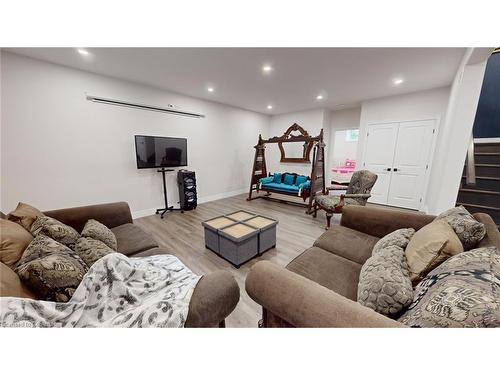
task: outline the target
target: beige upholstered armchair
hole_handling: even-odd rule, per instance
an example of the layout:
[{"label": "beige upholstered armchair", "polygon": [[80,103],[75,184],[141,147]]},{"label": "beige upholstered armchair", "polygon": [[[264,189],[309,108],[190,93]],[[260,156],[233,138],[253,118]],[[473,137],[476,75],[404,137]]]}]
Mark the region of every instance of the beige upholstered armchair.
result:
[{"label": "beige upholstered armchair", "polygon": [[346,193],[339,196],[330,196],[328,194],[331,189],[327,188],[327,195],[319,195],[315,197],[313,216],[316,217],[318,210],[324,210],[326,213],[327,224],[326,229],[330,228],[331,219],[334,213],[342,213],[342,209],[344,205],[356,205],[365,206],[371,195],[370,193],[378,177],[376,174],[366,170],[355,171],[351,179],[348,187]]}]

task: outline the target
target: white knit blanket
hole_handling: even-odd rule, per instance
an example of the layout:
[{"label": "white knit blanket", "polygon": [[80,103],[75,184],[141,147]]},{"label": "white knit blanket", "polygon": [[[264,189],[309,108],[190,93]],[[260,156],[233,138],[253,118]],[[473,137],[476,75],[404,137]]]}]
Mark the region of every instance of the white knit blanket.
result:
[{"label": "white knit blanket", "polygon": [[171,255],[158,255],[141,258],[130,258],[117,252],[102,258],[91,267],[69,302],[61,303],[10,297],[0,297],[0,326],[5,327],[183,327],[187,317],[190,299],[200,277],[194,274],[177,258]]}]

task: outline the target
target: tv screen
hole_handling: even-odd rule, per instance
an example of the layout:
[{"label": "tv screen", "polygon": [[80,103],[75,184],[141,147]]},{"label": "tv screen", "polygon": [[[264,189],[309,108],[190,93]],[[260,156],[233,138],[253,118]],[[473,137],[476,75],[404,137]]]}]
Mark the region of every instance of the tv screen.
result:
[{"label": "tv screen", "polygon": [[160,137],[136,135],[135,139],[137,166],[138,169],[149,168],[174,167],[187,166],[187,139],[183,138]]}]

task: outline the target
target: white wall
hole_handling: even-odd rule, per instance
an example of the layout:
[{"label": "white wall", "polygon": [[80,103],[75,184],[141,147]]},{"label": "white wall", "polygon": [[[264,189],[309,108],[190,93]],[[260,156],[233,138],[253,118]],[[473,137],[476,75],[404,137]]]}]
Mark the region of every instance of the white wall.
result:
[{"label": "white wall", "polygon": [[358,149],[358,159],[361,163],[368,125],[376,123],[404,121],[424,119],[439,118],[441,124],[445,115],[448,103],[450,88],[445,87],[436,89],[421,91],[414,93],[394,96],[366,101],[362,103],[360,121],[360,133]]},{"label": "white wall", "polygon": [[[363,102],[361,107],[360,130],[357,157],[358,162],[357,169],[362,167],[364,147],[366,139],[367,127],[369,125],[378,123],[430,119],[438,119],[438,127],[436,135],[438,142],[441,135],[440,129],[445,118],[450,92],[449,87],[435,89],[422,91],[414,93],[382,98]],[[424,210],[428,211],[428,203],[429,197],[428,190],[425,191],[423,204]],[[436,159],[434,157],[430,164],[430,173],[432,173]]]},{"label": "white wall", "polygon": [[488,58],[492,50],[484,48],[468,49],[453,82],[447,108],[446,118],[442,125],[436,149],[427,196],[427,211],[432,214],[438,214],[445,210],[455,206],[457,196],[460,185],[468,145],[472,135],[472,130],[485,71]]},{"label": "white wall", "polygon": [[[128,201],[135,215],[148,214],[163,206],[161,175],[154,170],[136,170],[134,135],[139,134],[188,138],[188,168],[197,172],[199,198],[204,201],[248,190],[253,160],[253,147],[260,132],[267,138],[270,117],[252,112],[184,96],[136,84],[47,63],[4,52],[1,56],[1,132],[1,209],[5,212],[12,210],[19,201],[25,201],[43,210],[56,208],[116,201]],[[85,100],[85,93],[161,106],[171,103],[181,108],[205,114],[207,118],[197,119],[99,104]],[[175,203],[179,200],[174,173],[168,176],[169,203]]]},{"label": "white wall", "polygon": [[[280,136],[292,125],[296,123],[302,127],[312,136],[318,136],[323,127],[324,133],[324,141],[328,148],[330,135],[329,128],[329,110],[320,109],[276,115],[271,117],[269,132],[269,137]],[[266,147],[266,160],[268,172],[293,172],[309,176],[311,173],[311,163],[280,163],[280,152],[277,144],[268,144]],[[313,151],[311,151],[311,162]],[[255,143],[258,141],[256,137]]]}]

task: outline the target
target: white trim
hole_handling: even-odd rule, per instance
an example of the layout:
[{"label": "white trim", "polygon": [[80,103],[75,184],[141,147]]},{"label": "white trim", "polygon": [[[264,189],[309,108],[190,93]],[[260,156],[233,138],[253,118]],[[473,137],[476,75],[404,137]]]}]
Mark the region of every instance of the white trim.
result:
[{"label": "white trim", "polygon": [[150,208],[152,209],[148,209],[136,211],[132,212],[132,218],[135,219],[142,217],[153,215],[155,214],[156,210],[156,208]]},{"label": "white trim", "polygon": [[493,138],[474,138],[474,143],[478,144],[485,143],[500,143],[500,137],[495,137]]},{"label": "white trim", "polygon": [[248,188],[243,188],[236,190],[232,191],[213,195],[199,198],[197,203],[204,203],[208,202],[222,199],[234,196],[248,192]]},{"label": "white trim", "polygon": [[[199,204],[222,199],[242,194],[248,191],[246,187],[241,189],[232,191],[213,195],[208,196],[199,198],[198,201]],[[142,217],[148,216],[155,215],[156,211],[156,208],[149,208],[151,209],[146,209],[132,212],[132,218],[135,219]]]}]

